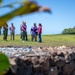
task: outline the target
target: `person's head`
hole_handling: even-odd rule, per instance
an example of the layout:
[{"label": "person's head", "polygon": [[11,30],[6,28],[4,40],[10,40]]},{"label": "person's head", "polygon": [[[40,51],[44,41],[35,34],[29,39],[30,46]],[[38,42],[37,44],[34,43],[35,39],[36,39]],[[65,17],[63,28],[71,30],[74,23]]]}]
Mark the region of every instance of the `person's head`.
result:
[{"label": "person's head", "polygon": [[36,26],[36,23],[34,23],[34,26]]},{"label": "person's head", "polygon": [[26,22],[22,21],[23,24],[26,24]]},{"label": "person's head", "polygon": [[6,25],[7,26],[8,26],[7,22]]},{"label": "person's head", "polygon": [[13,26],[13,23],[11,23],[11,26]]},{"label": "person's head", "polygon": [[8,27],[8,24],[6,22],[5,25],[2,27]]},{"label": "person's head", "polygon": [[38,26],[42,26],[40,22],[38,25]]}]

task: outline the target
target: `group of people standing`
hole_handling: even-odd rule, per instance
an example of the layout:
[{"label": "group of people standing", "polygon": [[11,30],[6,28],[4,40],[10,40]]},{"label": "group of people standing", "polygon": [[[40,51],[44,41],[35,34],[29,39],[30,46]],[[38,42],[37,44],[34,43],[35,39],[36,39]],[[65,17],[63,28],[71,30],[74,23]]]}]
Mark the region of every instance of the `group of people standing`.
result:
[{"label": "group of people standing", "polygon": [[[41,33],[42,35],[42,26],[40,22],[37,27],[36,23],[34,23],[30,30],[31,40],[31,41],[35,41],[36,42],[38,40],[38,42],[42,42]],[[4,37],[3,35],[3,40],[7,40],[8,30],[10,30],[10,40],[15,40],[15,27],[12,22],[10,27],[9,28],[7,22],[5,26],[3,26],[3,33]],[[20,38],[23,42],[28,41],[27,32],[27,27],[26,22],[22,21],[22,25],[21,23],[20,28],[21,33],[20,34]],[[38,36],[38,39],[37,38]]]},{"label": "group of people standing", "polygon": [[[35,22],[34,25],[31,27],[30,32],[31,37],[31,41],[35,41],[36,43],[37,39],[37,35],[38,37],[38,42],[42,42],[41,33],[42,35],[42,27],[41,23],[38,24],[38,28]],[[22,23],[20,27],[21,34],[20,37],[22,40],[24,42],[28,40],[27,33],[27,27],[26,22],[22,21]]]},{"label": "group of people standing", "polygon": [[36,23],[34,23],[33,28],[32,26],[30,31],[31,35],[31,40],[33,41],[37,41],[37,35],[38,37],[38,42],[42,42],[41,34],[42,32],[42,27],[41,23],[38,24],[38,28],[36,25]]},{"label": "group of people standing", "polygon": [[10,40],[14,40],[15,38],[14,39],[15,33],[15,28],[12,22],[10,27],[9,28],[7,22],[5,26],[3,26],[3,40],[7,40],[8,32],[9,29],[10,31]]}]

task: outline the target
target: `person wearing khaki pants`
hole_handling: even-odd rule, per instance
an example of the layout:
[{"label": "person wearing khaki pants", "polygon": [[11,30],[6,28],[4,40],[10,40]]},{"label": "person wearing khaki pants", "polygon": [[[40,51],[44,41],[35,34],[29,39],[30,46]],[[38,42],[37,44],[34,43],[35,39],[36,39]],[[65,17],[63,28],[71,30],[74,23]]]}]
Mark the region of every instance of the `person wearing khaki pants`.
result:
[{"label": "person wearing khaki pants", "polygon": [[10,32],[10,40],[14,40],[15,38],[14,39],[15,33],[15,28],[13,24],[14,23],[11,23]]}]

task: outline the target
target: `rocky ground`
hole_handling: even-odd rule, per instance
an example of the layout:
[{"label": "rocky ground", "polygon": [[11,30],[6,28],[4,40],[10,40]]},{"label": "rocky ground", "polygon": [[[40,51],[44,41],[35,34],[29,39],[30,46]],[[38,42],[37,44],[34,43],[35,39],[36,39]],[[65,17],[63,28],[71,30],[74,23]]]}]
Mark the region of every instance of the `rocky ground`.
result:
[{"label": "rocky ground", "polygon": [[7,46],[5,47],[0,47],[0,52],[1,52],[8,56],[9,60],[11,65],[9,70],[8,70],[6,75],[75,75],[75,47],[58,46],[54,47],[30,47],[32,46],[24,47],[17,47],[11,46]]}]

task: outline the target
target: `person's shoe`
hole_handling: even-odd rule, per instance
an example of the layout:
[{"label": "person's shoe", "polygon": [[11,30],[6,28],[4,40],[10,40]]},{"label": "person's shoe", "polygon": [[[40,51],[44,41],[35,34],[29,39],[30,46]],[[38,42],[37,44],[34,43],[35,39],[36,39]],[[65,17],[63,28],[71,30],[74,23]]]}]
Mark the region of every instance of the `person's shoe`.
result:
[{"label": "person's shoe", "polygon": [[25,40],[28,41],[28,39]]},{"label": "person's shoe", "polygon": [[21,41],[24,42],[26,41]]}]

